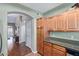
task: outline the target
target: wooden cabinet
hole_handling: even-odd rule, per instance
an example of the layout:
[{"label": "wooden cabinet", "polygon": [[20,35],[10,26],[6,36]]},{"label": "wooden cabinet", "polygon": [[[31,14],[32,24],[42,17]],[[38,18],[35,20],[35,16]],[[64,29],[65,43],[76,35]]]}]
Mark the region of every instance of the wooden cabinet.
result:
[{"label": "wooden cabinet", "polygon": [[77,23],[76,18],[76,13],[74,12],[72,13],[68,13],[67,16],[67,20],[68,24],[66,25],[68,25],[67,30],[76,30],[77,29],[77,25],[76,21]]},{"label": "wooden cabinet", "polygon": [[58,45],[47,42],[44,42],[44,56],[66,56],[67,52],[65,48]]},{"label": "wooden cabinet", "polygon": [[53,44],[52,47],[52,56],[66,56],[67,54],[67,52],[65,48],[59,45]]},{"label": "wooden cabinet", "polygon": [[37,49],[38,53],[41,53],[39,54],[44,55],[44,41],[45,37],[47,37],[48,32],[47,34],[46,23],[45,18],[41,18],[37,20]]},{"label": "wooden cabinet", "polygon": [[53,44],[53,48],[57,49],[63,52],[66,52],[66,49],[63,47]]},{"label": "wooden cabinet", "polygon": [[63,30],[61,31],[65,31],[67,26],[67,24],[66,19],[65,21],[66,16],[60,15],[58,16],[57,25],[57,30],[59,31]]},{"label": "wooden cabinet", "polygon": [[[57,31],[64,31],[62,32],[69,31],[79,31],[79,9],[75,10],[72,10],[57,16],[50,17],[46,18],[41,18],[37,20],[37,51],[42,55],[56,55],[56,54],[60,56],[61,55],[66,55],[66,49],[62,47],[54,45],[53,45],[51,49],[51,44],[45,43],[44,44],[44,40],[48,35],[48,30]],[[59,52],[54,52],[57,51]],[[50,53],[51,52],[53,53]]]},{"label": "wooden cabinet", "polygon": [[53,30],[53,31],[57,30],[57,17],[55,16],[53,17],[48,18],[48,22],[47,20],[48,23],[47,23],[49,30]]},{"label": "wooden cabinet", "polygon": [[63,29],[62,24],[63,26],[62,22],[63,23],[61,15],[57,16],[58,19],[57,20],[57,30],[62,30]]},{"label": "wooden cabinet", "polygon": [[44,43],[44,56],[51,56],[52,46],[51,48],[52,44],[51,43],[45,42]]},{"label": "wooden cabinet", "polygon": [[52,23],[53,21],[52,25],[53,24],[52,26],[54,27],[52,27],[55,32],[57,29],[57,21],[58,19],[56,15],[53,19]]},{"label": "wooden cabinet", "polygon": [[76,12],[76,17],[77,23],[76,21],[77,26],[77,30],[79,30],[79,9],[77,9]]},{"label": "wooden cabinet", "polygon": [[43,54],[43,47],[44,35],[43,24],[41,19],[43,18],[41,18],[37,20],[37,48],[38,54],[39,52],[42,56]]},{"label": "wooden cabinet", "polygon": [[55,44],[52,45],[52,49],[53,53],[52,51],[52,56],[66,56],[67,54],[67,52],[65,48]]},{"label": "wooden cabinet", "polygon": [[[47,28],[53,29],[52,30],[56,31],[57,30],[57,27],[58,25],[57,25],[57,20],[59,19],[57,17],[50,19],[50,22],[47,22],[48,20],[45,21],[44,19],[41,19],[37,21],[37,51],[38,51],[38,53],[40,53],[41,55],[44,55],[44,56],[65,56],[65,54],[66,52],[65,52],[65,48],[57,46],[47,42],[44,42],[45,38],[47,37],[48,34],[48,29]],[[59,28],[58,29],[61,29],[62,28],[62,24],[61,27]],[[54,19],[52,23],[52,19]],[[59,25],[63,22],[59,23]],[[50,24],[48,25],[48,24]],[[50,25],[50,27],[49,26]],[[50,27],[51,27],[51,28]],[[58,52],[57,52],[58,51]]]},{"label": "wooden cabinet", "polygon": [[48,18],[48,24],[49,30],[56,31],[79,31],[79,9],[76,10],[76,9],[72,10],[71,10],[60,15],[55,16],[51,17]]},{"label": "wooden cabinet", "polygon": [[65,53],[57,49],[54,48],[52,49],[53,53],[52,51],[52,56],[65,56]]},{"label": "wooden cabinet", "polygon": [[41,54],[43,55],[43,46],[44,36],[43,32],[44,34],[43,29],[42,27],[41,27],[37,29],[37,51]]}]

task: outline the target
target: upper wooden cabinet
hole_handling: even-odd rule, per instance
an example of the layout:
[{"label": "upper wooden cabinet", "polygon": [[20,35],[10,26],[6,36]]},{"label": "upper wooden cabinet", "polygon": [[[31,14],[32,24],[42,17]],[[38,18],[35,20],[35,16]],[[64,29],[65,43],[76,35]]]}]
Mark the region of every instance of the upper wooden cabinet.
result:
[{"label": "upper wooden cabinet", "polygon": [[78,31],[79,29],[79,9],[77,9],[76,12],[76,17],[77,23],[76,21]]},{"label": "upper wooden cabinet", "polygon": [[47,22],[47,25],[49,29],[50,30],[54,30],[52,31],[57,30],[57,18],[58,20],[57,16],[53,16],[55,17],[49,17],[47,20],[48,24]]},{"label": "upper wooden cabinet", "polygon": [[67,29],[70,30],[74,30],[72,29],[76,30],[77,28],[77,22],[76,24],[77,21],[76,16],[77,18],[75,11],[71,13],[68,13],[67,16],[67,26],[68,24]]},{"label": "upper wooden cabinet", "polygon": [[63,29],[62,25],[63,27],[63,21],[61,16],[59,16],[61,15],[57,16],[57,30],[62,30]]},{"label": "upper wooden cabinet", "polygon": [[48,20],[48,24],[50,29],[48,30],[57,31],[79,31],[79,9],[76,10],[76,9],[72,10],[71,10],[60,15],[55,16],[51,17],[51,20],[49,16]]},{"label": "upper wooden cabinet", "polygon": [[67,23],[65,17],[66,19],[66,15],[62,16],[64,15],[60,15],[56,18],[58,18],[57,21],[57,30],[58,30],[62,31],[61,30],[65,31],[67,27]]},{"label": "upper wooden cabinet", "polygon": [[52,27],[53,25],[53,30],[57,30],[57,21],[58,19],[56,15],[54,18],[53,16],[53,20],[52,23],[53,21],[52,25],[53,23]]}]

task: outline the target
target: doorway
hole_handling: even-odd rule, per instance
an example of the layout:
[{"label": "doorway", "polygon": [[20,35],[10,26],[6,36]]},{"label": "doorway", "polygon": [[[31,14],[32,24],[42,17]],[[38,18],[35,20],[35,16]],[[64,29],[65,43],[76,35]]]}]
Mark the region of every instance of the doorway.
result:
[{"label": "doorway", "polygon": [[23,56],[27,54],[32,52],[32,18],[29,16],[23,13],[17,12],[9,12],[7,17],[8,23],[7,21],[8,25],[8,55],[11,56]]},{"label": "doorway", "polygon": [[14,39],[13,28],[13,27],[8,25],[8,49],[11,50],[9,48],[13,47],[11,46],[9,45],[13,45]]}]

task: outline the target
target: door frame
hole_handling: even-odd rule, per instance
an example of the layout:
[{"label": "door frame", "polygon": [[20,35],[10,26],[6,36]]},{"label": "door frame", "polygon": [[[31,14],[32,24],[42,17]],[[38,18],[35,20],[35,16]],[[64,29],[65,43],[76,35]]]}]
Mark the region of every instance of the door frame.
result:
[{"label": "door frame", "polygon": [[[33,24],[32,28],[33,26],[33,32],[34,34],[32,38],[33,38],[32,41],[32,49],[31,47],[32,52],[36,53],[37,52],[36,43],[36,18],[34,18],[30,16],[23,12],[19,12],[15,11],[17,12],[11,11],[6,13],[8,14],[7,15],[11,13],[19,13],[23,14],[32,18],[31,21],[32,19]],[[8,25],[8,22],[7,23]],[[8,29],[7,28],[7,30],[8,30]],[[7,50],[8,50],[8,49],[7,48]]]}]

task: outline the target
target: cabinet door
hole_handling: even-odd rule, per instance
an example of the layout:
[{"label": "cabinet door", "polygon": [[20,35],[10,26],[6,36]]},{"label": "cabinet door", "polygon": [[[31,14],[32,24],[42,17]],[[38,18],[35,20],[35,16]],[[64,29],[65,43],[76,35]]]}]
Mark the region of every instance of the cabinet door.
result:
[{"label": "cabinet door", "polygon": [[67,16],[68,14],[67,19],[68,25],[67,23],[68,26],[68,28],[67,26],[68,30],[72,30],[75,29],[73,30],[77,29],[76,18],[76,13],[72,12],[74,13],[68,13]]},{"label": "cabinet door", "polygon": [[54,48],[52,49],[53,53],[52,51],[52,56],[65,56],[65,53],[61,51]]},{"label": "cabinet door", "polygon": [[64,29],[63,24],[64,26],[63,21],[63,17],[60,15],[56,17],[58,18],[57,21],[57,30],[63,30]]},{"label": "cabinet door", "polygon": [[37,27],[41,26],[41,23],[42,25],[41,19],[37,19]]},{"label": "cabinet door", "polygon": [[53,17],[51,17],[47,19],[47,25],[49,30],[54,30],[52,29],[56,26],[53,26],[54,22],[52,21],[54,21]]},{"label": "cabinet door", "polygon": [[58,16],[57,25],[57,30],[61,31],[65,31],[67,26],[67,22],[65,18],[67,17],[64,15],[60,15]]},{"label": "cabinet door", "polygon": [[37,29],[37,49],[39,53],[43,55],[43,47],[44,35],[43,27],[41,27]]},{"label": "cabinet door", "polygon": [[44,56],[51,56],[51,51],[52,53],[51,48],[52,50],[51,43],[45,42],[44,42]]},{"label": "cabinet door", "polygon": [[61,16],[57,16],[58,20],[57,18],[57,30],[62,30],[63,29],[62,26],[62,20]]},{"label": "cabinet door", "polygon": [[55,18],[54,16],[52,23],[53,21],[53,25],[51,26],[53,26],[53,30],[55,30],[56,32],[57,28],[57,19],[58,21],[57,15]]},{"label": "cabinet door", "polygon": [[79,30],[79,9],[77,9],[76,12],[76,17],[77,21],[76,22],[77,26],[77,30]]},{"label": "cabinet door", "polygon": [[55,16],[51,18],[49,22],[50,26],[49,24],[50,27],[50,30],[54,30],[53,31],[57,30],[57,17]]},{"label": "cabinet door", "polygon": [[45,23],[45,18],[39,18],[41,19],[37,19],[37,26],[40,27],[38,26],[43,27]]},{"label": "cabinet door", "polygon": [[66,49],[63,47],[53,44],[53,48],[57,49],[63,52],[66,52]]}]

